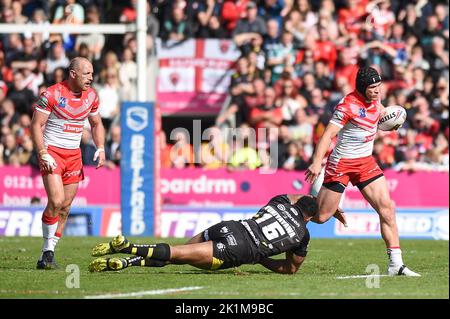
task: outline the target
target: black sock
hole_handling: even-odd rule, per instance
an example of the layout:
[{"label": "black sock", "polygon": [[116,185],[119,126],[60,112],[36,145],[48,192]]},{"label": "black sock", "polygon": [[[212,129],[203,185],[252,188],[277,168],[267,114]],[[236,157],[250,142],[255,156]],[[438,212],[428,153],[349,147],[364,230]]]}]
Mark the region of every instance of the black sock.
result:
[{"label": "black sock", "polygon": [[162,267],[166,265],[165,261],[158,260],[156,259],[144,258],[140,256],[135,256],[137,257],[129,257],[125,258],[127,262],[127,267],[132,266],[152,267]]},{"label": "black sock", "polygon": [[136,244],[130,243],[129,246],[124,248],[120,250],[120,253],[130,254],[142,256],[143,253],[146,253],[144,252],[155,245]]},{"label": "black sock", "polygon": [[170,245],[163,243],[152,245],[147,245],[131,244],[125,248],[120,251],[122,253],[126,253],[135,255],[147,258],[157,259],[163,261],[168,261],[170,258]]}]

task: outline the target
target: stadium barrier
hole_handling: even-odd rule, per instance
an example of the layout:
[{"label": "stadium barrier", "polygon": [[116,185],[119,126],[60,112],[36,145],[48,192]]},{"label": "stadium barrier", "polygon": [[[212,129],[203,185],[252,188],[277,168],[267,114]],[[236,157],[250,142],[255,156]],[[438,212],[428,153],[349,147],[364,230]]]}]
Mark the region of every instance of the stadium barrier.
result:
[{"label": "stadium barrier", "polygon": [[[265,204],[271,196],[283,193],[308,193],[310,185],[304,181],[304,172],[291,172],[280,170],[275,174],[260,174],[256,171],[247,171],[231,172],[224,169],[213,170],[195,169],[190,168],[185,170],[169,169],[161,169],[160,189],[163,196],[163,205],[210,206],[219,207],[242,206],[259,206]],[[398,208],[418,208],[449,207],[449,173],[431,172],[403,173],[387,170],[385,174],[387,178],[391,195]],[[34,196],[39,198],[42,204],[46,204],[46,195],[39,172],[29,166],[19,167],[5,167],[0,170],[0,206],[28,206]],[[85,180],[80,184],[74,206],[94,206],[99,205],[120,206],[121,188],[120,169],[105,169],[97,170],[93,167],[85,167]],[[368,208],[367,204],[356,187],[349,185],[346,192],[345,208]]]},{"label": "stadium barrier", "polygon": [[[160,189],[164,203],[158,219],[147,221],[159,225],[156,235],[164,237],[188,237],[223,219],[239,219],[249,217],[272,196],[282,193],[306,193],[309,189],[309,184],[305,183],[302,172],[294,172],[280,171],[275,174],[264,175],[254,171],[230,172],[224,169],[218,170],[188,169],[184,170],[161,169]],[[411,174],[386,171],[391,194],[398,208],[397,218],[402,238],[430,238],[448,239],[449,219],[448,173],[417,173]],[[72,209],[66,235],[78,235],[113,236],[121,232],[120,187],[120,170],[97,170],[92,167],[86,167],[86,179],[80,186],[76,204]],[[42,207],[29,207],[32,196],[43,197],[41,204],[45,205],[45,194],[39,172],[29,167],[3,167],[0,171],[0,236],[40,236]],[[346,193],[345,209],[350,227],[344,228],[333,220],[323,225],[310,224],[312,234],[316,237],[350,237],[354,238],[379,236],[379,222],[376,213],[368,207],[356,188],[350,187]],[[441,185],[439,189],[434,186]]]},{"label": "stadium barrier", "polygon": [[[209,206],[243,206],[247,205],[256,206],[264,205],[271,197],[279,194],[308,193],[310,186],[305,180],[304,172],[279,170],[274,174],[259,174],[258,170],[250,171],[229,171],[225,169],[210,170],[196,169],[186,169],[181,172],[175,169],[161,169],[161,192],[163,199],[163,204],[170,205]],[[413,174],[403,173],[387,170],[385,172],[391,196],[397,207],[405,208],[436,207],[448,207],[449,203],[449,173],[419,172]],[[344,208],[369,208],[368,204],[364,199],[357,188],[350,184],[346,191],[345,196]],[[440,185],[439,189],[435,185]]]}]

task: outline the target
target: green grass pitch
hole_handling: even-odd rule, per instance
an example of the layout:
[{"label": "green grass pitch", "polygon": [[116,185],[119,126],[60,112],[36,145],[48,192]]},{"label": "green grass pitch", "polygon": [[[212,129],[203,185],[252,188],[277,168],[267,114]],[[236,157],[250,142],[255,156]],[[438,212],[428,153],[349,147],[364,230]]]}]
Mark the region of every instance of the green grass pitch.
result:
[{"label": "green grass pitch", "polygon": [[[172,265],[162,268],[148,268],[134,267],[119,272],[89,273],[87,267],[91,259],[90,252],[92,245],[109,239],[92,237],[63,237],[56,250],[56,257],[61,269],[44,271],[35,269],[36,262],[42,242],[42,238],[20,237],[0,237],[0,298],[83,298],[94,296],[115,295],[112,297],[130,297],[132,293],[138,293],[133,297],[144,298],[185,299],[193,298],[210,299],[244,298],[257,299],[353,298],[449,298],[449,279],[448,275],[449,255],[449,241],[415,240],[402,240],[403,260],[412,269],[422,274],[421,278],[395,277],[379,277],[379,288],[373,278],[355,278],[341,279],[337,277],[365,275],[368,264],[378,265],[382,273],[386,271],[387,261],[384,245],[381,239],[311,239],[308,257],[299,272],[294,275],[282,275],[273,273],[259,265],[245,265],[238,268],[214,272],[200,270],[187,265]],[[75,263],[79,268],[79,288],[68,288],[66,284],[76,285],[74,274],[67,266]],[[154,239],[139,238],[133,241],[137,243],[155,243]],[[184,243],[183,239],[164,240],[172,244]],[[187,287],[194,290],[179,290]]]}]

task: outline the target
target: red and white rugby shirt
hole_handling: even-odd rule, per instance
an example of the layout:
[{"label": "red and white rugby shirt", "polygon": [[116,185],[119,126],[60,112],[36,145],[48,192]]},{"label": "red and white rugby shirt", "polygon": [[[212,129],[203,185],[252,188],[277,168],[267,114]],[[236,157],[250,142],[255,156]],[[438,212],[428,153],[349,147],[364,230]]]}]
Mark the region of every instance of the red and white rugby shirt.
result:
[{"label": "red and white rugby shirt", "polygon": [[342,158],[359,158],[372,155],[374,140],[376,136],[378,123],[382,107],[381,103],[377,101],[366,103],[363,97],[355,91],[354,91],[342,99],[336,107],[334,113],[330,122],[342,128],[338,135],[336,146],[330,155],[330,159],[337,161]]},{"label": "red and white rugby shirt", "polygon": [[68,86],[67,81],[63,81],[47,88],[41,95],[39,99],[35,104],[35,110],[49,115],[44,132],[44,143],[46,147],[50,145],[66,149],[74,149],[79,148],[86,117],[98,114],[99,99],[94,89],[90,88],[86,91],[82,91],[81,95],[76,95],[71,92]]}]

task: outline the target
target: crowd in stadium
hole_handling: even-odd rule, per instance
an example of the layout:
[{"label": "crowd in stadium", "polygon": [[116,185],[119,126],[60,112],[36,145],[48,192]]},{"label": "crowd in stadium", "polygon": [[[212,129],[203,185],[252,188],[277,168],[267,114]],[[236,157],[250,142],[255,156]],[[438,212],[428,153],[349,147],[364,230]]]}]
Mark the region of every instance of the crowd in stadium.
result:
[{"label": "crowd in stadium", "polygon": [[[155,39],[182,41],[189,38],[215,38],[232,39],[242,52],[229,88],[230,102],[217,117],[215,126],[211,130],[215,147],[204,145],[198,150],[200,160],[194,165],[194,149],[182,133],[177,133],[175,142],[161,136],[162,166],[179,168],[198,166],[209,168],[223,167],[251,169],[270,165],[270,157],[276,156],[277,167],[289,170],[303,170],[308,167],[314,148],[338,101],[355,88],[354,80],[359,65],[374,66],[383,76],[383,105],[403,105],[408,113],[407,121],[399,131],[379,132],[375,142],[374,153],[381,167],[412,171],[448,171],[449,112],[448,1],[364,0],[262,0],[258,1],[240,0],[150,0],[148,4],[148,55],[155,55]],[[88,57],[94,64],[96,89],[100,100],[100,113],[107,131],[107,167],[114,167],[120,163],[120,128],[118,116],[121,101],[136,99],[137,66],[135,60],[137,39],[131,33],[119,38],[98,34],[66,34],[26,33],[22,34],[0,34],[0,165],[38,165],[29,130],[34,103],[41,92],[51,85],[64,79],[71,58],[77,56]],[[135,1],[121,1],[122,6],[111,0],[55,0],[51,1],[13,0],[0,0],[0,23],[74,24],[134,22],[136,18]],[[271,128],[264,137],[258,135],[256,143],[245,142],[237,146],[222,141],[220,131],[228,127],[242,128],[244,135],[252,128]],[[92,160],[95,149],[89,130],[85,130],[82,139],[83,160],[86,165],[95,165]],[[273,143],[277,145],[278,153],[270,152]]]}]

